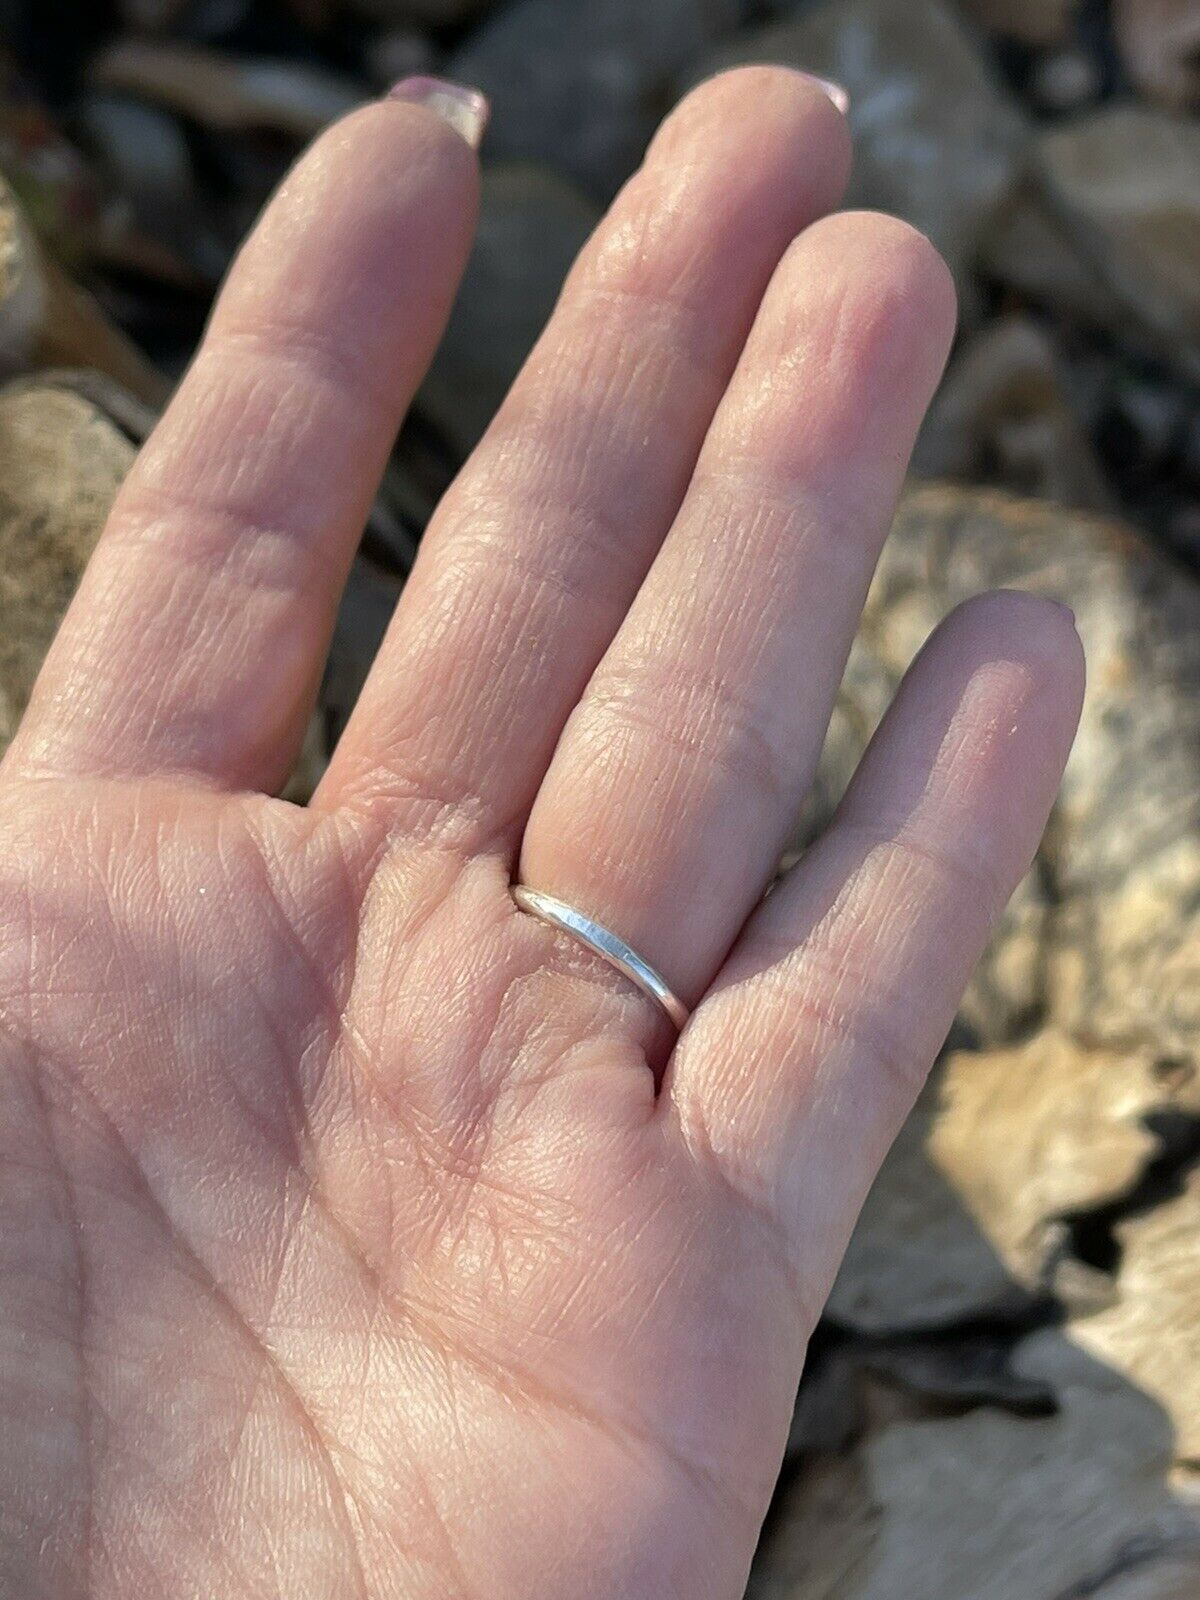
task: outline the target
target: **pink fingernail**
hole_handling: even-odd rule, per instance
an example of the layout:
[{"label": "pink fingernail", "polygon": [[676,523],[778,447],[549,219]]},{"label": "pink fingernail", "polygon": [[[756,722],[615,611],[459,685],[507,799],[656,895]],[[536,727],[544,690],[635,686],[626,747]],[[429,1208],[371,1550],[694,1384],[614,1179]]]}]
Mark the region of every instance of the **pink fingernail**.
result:
[{"label": "pink fingernail", "polygon": [[824,92],[842,114],[847,115],[850,108],[850,98],[848,92],[843,86],[832,80],[826,79],[815,74],[808,74],[812,79]]},{"label": "pink fingernail", "polygon": [[387,98],[424,105],[440,116],[475,150],[479,148],[490,115],[490,105],[485,95],[480,91],[430,76],[408,76],[395,84],[388,92]]}]

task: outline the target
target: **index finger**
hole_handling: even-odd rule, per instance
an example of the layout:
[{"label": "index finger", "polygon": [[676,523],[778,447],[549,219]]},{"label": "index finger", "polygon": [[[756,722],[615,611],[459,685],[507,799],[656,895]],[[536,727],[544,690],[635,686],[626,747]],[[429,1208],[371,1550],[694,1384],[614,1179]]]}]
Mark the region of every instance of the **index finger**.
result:
[{"label": "index finger", "polygon": [[342,586],[399,422],[440,336],[471,241],[477,201],[477,162],[470,144],[482,131],[483,103],[430,80],[415,80],[397,97],[363,108],[325,132],[285,181],[235,263],[194,363],[130,473],[41,676],[5,770],[57,774],[176,775],[229,787],[271,788],[286,775],[307,722]]}]

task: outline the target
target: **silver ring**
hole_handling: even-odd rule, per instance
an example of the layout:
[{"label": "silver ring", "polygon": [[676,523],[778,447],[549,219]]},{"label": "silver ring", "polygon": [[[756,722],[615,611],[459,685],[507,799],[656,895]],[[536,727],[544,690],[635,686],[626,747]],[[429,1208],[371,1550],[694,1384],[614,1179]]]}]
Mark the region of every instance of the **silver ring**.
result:
[{"label": "silver ring", "polygon": [[677,1030],[681,1032],[688,1019],[688,1010],[656,971],[616,934],[565,902],[522,885],[513,885],[512,896],[518,908],[571,935],[618,970],[664,1010]]}]

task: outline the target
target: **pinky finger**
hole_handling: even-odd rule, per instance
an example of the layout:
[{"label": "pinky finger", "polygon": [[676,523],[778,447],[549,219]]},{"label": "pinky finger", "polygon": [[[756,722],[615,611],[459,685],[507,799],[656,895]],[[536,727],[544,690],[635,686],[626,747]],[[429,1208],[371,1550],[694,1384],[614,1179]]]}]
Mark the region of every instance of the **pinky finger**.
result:
[{"label": "pinky finger", "polygon": [[670,1111],[689,1147],[756,1208],[776,1219],[811,1316],[824,1302],[864,1197],[941,1044],[995,919],[1032,860],[1055,796],[1080,712],[1084,673],[1082,651],[1067,609],[1026,595],[1000,592],[968,602],[942,624],[910,669],[829,829],[752,918],[677,1048],[669,1079]]}]

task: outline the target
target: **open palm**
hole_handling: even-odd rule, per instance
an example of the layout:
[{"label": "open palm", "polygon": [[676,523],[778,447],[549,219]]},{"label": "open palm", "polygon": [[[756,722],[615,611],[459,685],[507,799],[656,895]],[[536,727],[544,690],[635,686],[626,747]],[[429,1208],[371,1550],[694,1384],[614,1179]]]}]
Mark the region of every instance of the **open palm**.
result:
[{"label": "open palm", "polygon": [[[235,268],[194,366],[126,483],[0,778],[0,1593],[19,1597],[347,1596],[735,1600],[779,1462],[802,1355],[865,1191],[939,1044],[992,919],[1029,860],[1051,803],[1079,708],[1081,660],[1064,611],[1016,594],[983,598],[949,619],[913,667],[829,832],[763,902],[816,758],[877,549],[952,331],[952,291],[937,255],[906,226],[874,215],[831,216],[849,160],[845,120],[816,82],[785,71],[751,69],[712,80],[679,107],[583,256],[525,373],[434,520],[371,679],[311,806],[273,800],[302,734],[345,572],[396,426],[436,342],[469,244],[477,183],[471,106],[419,82],[326,133],[283,188]],[[516,876],[616,928],[695,1009],[680,1041],[654,1004],[587,949],[515,908]]]}]

